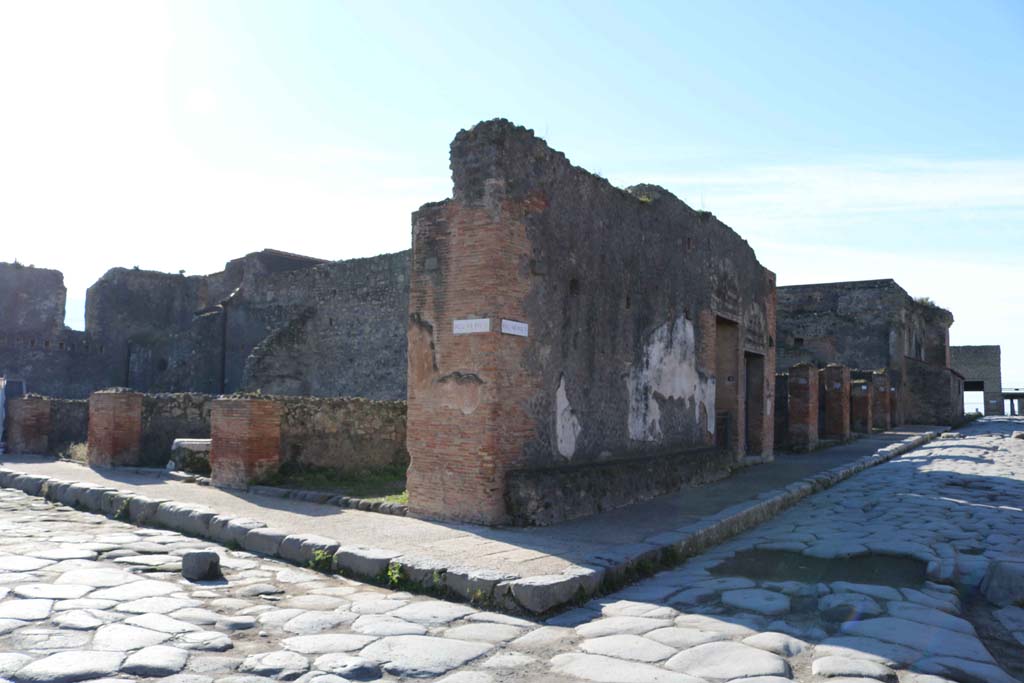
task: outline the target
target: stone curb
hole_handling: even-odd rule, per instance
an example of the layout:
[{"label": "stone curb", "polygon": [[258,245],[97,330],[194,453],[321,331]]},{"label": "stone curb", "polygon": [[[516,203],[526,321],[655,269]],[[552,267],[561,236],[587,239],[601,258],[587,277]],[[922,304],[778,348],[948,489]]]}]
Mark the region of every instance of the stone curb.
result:
[{"label": "stone curb", "polygon": [[[150,498],[128,491],[87,483],[62,481],[0,468],[0,487],[16,489],[55,502],[143,525],[159,526],[297,564],[327,570],[326,558],[331,557],[329,569],[349,576],[378,581],[383,578],[405,589],[463,598],[497,610],[543,614],[578,603],[601,592],[603,588],[616,587],[649,574],[652,568],[681,562],[767,520],[810,495],[829,488],[870,467],[882,464],[935,439],[936,432],[926,432],[886,447],[846,465],[823,471],[779,489],[760,494],[755,501],[737,504],[688,526],[651,536],[640,543],[616,547],[558,574],[517,578],[493,570],[450,567],[440,560],[398,554],[384,549],[342,544],[333,539],[270,528],[256,520],[220,515],[206,507]],[[948,570],[941,561],[929,564],[929,577],[940,578]]]}]

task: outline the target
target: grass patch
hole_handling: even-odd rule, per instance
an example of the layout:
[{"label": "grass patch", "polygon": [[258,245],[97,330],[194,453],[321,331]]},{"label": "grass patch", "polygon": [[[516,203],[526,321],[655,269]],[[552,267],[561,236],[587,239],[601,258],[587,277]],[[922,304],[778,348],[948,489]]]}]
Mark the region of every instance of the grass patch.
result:
[{"label": "grass patch", "polygon": [[74,443],[69,445],[58,453],[58,457],[65,460],[69,460],[83,464],[88,464],[88,449],[86,443]]},{"label": "grass patch", "polygon": [[330,491],[356,498],[372,499],[405,504],[408,499],[405,478],[405,468],[392,468],[354,474],[343,474],[327,468],[307,467],[284,462],[278,471],[267,475],[259,483],[264,485],[309,490]]}]

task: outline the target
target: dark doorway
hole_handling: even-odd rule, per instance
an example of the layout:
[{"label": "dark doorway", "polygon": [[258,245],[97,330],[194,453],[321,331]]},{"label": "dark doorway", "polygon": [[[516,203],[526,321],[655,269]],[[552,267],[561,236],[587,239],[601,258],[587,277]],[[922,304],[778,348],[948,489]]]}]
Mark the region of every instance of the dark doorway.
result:
[{"label": "dark doorway", "polygon": [[750,455],[762,455],[764,448],[763,435],[765,415],[765,359],[762,354],[746,353],[744,357],[745,365],[745,391],[744,430],[746,449],[746,453]]},{"label": "dark doorway", "polygon": [[738,451],[739,433],[739,401],[738,378],[740,368],[739,335],[739,324],[723,318],[716,318],[716,346],[715,365],[716,387],[715,407],[716,445],[721,448],[734,451]]}]

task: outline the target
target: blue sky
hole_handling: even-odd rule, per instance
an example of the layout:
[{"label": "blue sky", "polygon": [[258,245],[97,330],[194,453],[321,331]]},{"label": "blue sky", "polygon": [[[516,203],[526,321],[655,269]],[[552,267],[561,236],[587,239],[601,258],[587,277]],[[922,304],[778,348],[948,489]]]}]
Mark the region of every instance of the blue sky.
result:
[{"label": "blue sky", "polygon": [[178,2],[0,3],[0,226],[0,258],[61,269],[69,287],[69,324],[81,326],[85,287],[114,265],[205,274],[248,251],[271,247],[337,259],[407,248],[411,210],[449,195],[448,144],[457,130],[498,115],[532,128],[576,163],[622,186],[644,181],[662,184],[692,205],[710,210],[748,239],[782,284],[892,276],[915,296],[929,296],[954,311],[953,343],[1002,343],[1005,381],[1024,385],[1024,133],[1024,4],[1017,2],[640,2],[495,2]]}]

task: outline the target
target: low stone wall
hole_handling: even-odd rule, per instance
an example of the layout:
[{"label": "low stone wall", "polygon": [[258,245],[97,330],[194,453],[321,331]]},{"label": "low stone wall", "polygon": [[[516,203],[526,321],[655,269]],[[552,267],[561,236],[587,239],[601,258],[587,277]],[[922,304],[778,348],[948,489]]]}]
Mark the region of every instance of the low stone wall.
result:
[{"label": "low stone wall", "polygon": [[142,427],[139,466],[148,467],[164,467],[170,458],[173,441],[177,438],[211,438],[211,402],[215,397],[206,394],[190,393],[163,393],[161,394],[144,394],[142,402]]},{"label": "low stone wall", "polygon": [[354,398],[274,397],[282,407],[281,426],[281,463],[329,469],[344,475],[354,475],[364,472],[407,467],[410,460],[406,448],[406,403],[402,401],[378,401]]},{"label": "low stone wall", "polygon": [[951,369],[922,362],[908,357],[906,361],[906,375],[904,383],[904,389],[906,393],[906,422],[913,424],[938,425],[959,425],[964,418],[963,395],[963,378]]},{"label": "low stone wall", "polygon": [[710,448],[652,456],[612,460],[606,462],[512,471],[508,473],[506,481],[506,503],[512,525],[548,525],[621,507],[678,491],[684,486],[708,483],[728,476],[735,464],[732,454],[724,450]]},{"label": "low stone wall", "polygon": [[50,422],[48,446],[48,453],[59,455],[67,453],[71,446],[87,442],[89,407],[87,399],[62,399],[50,398]]}]

